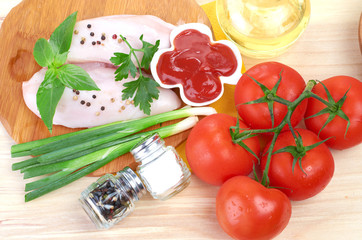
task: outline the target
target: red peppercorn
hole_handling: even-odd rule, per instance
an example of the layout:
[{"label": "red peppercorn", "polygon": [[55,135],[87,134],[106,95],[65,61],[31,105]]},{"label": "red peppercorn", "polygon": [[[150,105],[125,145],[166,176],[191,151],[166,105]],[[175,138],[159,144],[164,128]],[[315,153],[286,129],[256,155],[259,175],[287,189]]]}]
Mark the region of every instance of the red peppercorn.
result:
[{"label": "red peppercorn", "polygon": [[117,39],[117,35],[115,34],[113,34],[112,38],[115,39]]},{"label": "red peppercorn", "polygon": [[97,41],[97,44],[100,45],[101,43],[101,41]]}]

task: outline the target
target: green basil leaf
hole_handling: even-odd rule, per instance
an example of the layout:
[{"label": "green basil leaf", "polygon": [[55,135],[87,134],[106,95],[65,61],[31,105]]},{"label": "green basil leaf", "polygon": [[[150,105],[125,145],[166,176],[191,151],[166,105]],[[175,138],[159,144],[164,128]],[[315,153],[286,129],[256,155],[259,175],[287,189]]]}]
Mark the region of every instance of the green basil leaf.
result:
[{"label": "green basil leaf", "polygon": [[49,41],[52,46],[55,53],[57,53],[61,54],[68,51],[70,47],[72,39],[74,27],[76,22],[77,14],[77,12],[74,12],[65,19],[55,30],[52,34]]},{"label": "green basil leaf", "polygon": [[57,77],[57,70],[52,68],[51,68],[46,71],[45,77],[43,81],[40,85],[36,95],[36,100],[38,109],[42,119],[45,124],[50,132],[52,132],[53,118],[55,113],[56,107],[64,91],[65,87],[59,80]]},{"label": "green basil leaf", "polygon": [[33,53],[34,58],[39,65],[43,67],[47,67],[51,65],[53,61],[55,53],[54,55],[54,53],[52,47],[49,42],[45,39],[43,38],[39,38],[41,39],[38,39],[34,46]]},{"label": "green basil leaf", "polygon": [[61,54],[56,54],[54,58],[53,64],[55,67],[59,67],[63,65],[66,61],[68,56],[68,51]]},{"label": "green basil leaf", "polygon": [[58,69],[58,77],[63,84],[69,88],[73,89],[82,90],[100,90],[97,86],[95,82],[94,82],[86,71],[80,67],[72,64],[67,64],[65,65],[64,65]]}]

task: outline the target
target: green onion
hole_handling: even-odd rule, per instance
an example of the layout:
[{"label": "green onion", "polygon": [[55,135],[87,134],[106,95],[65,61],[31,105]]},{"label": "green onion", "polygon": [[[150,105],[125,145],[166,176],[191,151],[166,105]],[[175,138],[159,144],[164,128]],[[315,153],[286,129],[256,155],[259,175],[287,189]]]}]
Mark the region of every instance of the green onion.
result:
[{"label": "green onion", "polygon": [[[37,159],[38,164],[32,166],[24,169],[22,171],[24,174],[24,179],[30,178],[54,172],[67,168],[74,168],[78,163],[78,168],[86,165],[93,162],[98,156],[107,154],[108,151],[110,151],[111,147],[117,145],[134,140],[139,140],[146,136],[144,132],[136,134],[119,139],[97,146],[97,149],[92,148],[92,152],[88,154],[83,154],[82,156],[65,161],[56,161],[57,154],[62,157],[59,150],[36,157],[33,159]],[[51,159],[47,158],[45,160],[40,158],[47,155],[52,155],[55,161],[51,161]],[[158,132],[160,130],[153,130],[145,133],[147,134],[149,134],[154,132]],[[86,143],[79,145],[86,145]],[[85,149],[87,150],[92,147]],[[92,144],[89,145],[93,146]]]},{"label": "green onion", "polygon": [[[117,157],[130,151],[132,147],[148,135],[156,132],[163,138],[182,132],[194,126],[198,120],[197,117],[189,117],[181,122],[154,130],[142,133],[138,135],[139,137],[130,141],[122,143],[118,145],[107,148],[102,151],[95,152],[90,160],[86,160],[86,158],[68,165],[68,167],[54,174],[26,185],[26,190],[33,190],[25,195],[25,201],[28,202],[41,196],[64,186],[80,178],[89,174],[110,162]],[[90,164],[84,167],[83,164]]]},{"label": "green onion", "polygon": [[[80,150],[76,152],[72,151],[73,152],[68,152],[61,149],[39,156],[19,162],[13,164],[12,166],[12,170],[21,170],[21,172],[23,172],[27,169],[31,167],[34,167],[49,164],[49,162],[53,163],[65,161],[77,158],[82,156],[104,148],[112,146],[131,140],[134,136],[129,136],[126,138],[122,138],[93,147],[85,148],[84,150]],[[46,159],[48,160],[44,161],[44,157],[48,158]],[[87,146],[87,143],[84,143],[85,146]],[[53,153],[58,153],[59,155],[55,154]],[[66,153],[67,154],[62,154],[62,153]],[[64,156],[61,155],[66,155]],[[49,157],[54,157],[52,158]]]},{"label": "green onion", "polygon": [[62,135],[20,144],[12,145],[11,152],[12,157],[18,157],[30,155],[39,155],[53,151],[70,147],[83,142],[88,142],[89,140],[93,140],[105,135],[117,132],[119,133],[118,137],[127,136],[150,127],[167,121],[197,115],[209,115],[215,113],[215,109],[208,107],[199,107],[193,108],[187,107],[181,109],[163,113],[139,119],[135,120],[122,121],[104,125]]},{"label": "green onion", "polygon": [[48,176],[32,182],[27,183],[25,186],[25,191],[27,192],[35,189],[40,188],[58,180],[72,173],[74,171],[72,170],[66,169],[68,170],[63,170]]},{"label": "green onion", "polygon": [[[158,132],[162,138],[178,133],[192,127],[197,121],[196,115],[208,115],[216,113],[215,109],[208,107],[201,107],[193,108],[187,107],[185,108],[140,119],[113,123],[80,131],[21,144],[14,145],[11,150],[13,156],[38,155],[38,156],[22,161],[13,164],[12,170],[20,170],[24,175],[24,179],[31,178],[47,174],[49,174],[41,178],[26,184],[25,190],[30,192],[26,194],[25,200],[29,201],[68,184],[94,171],[110,162],[117,157],[130,151],[131,148],[146,136]],[[138,132],[157,124],[167,121],[187,117],[182,121],[168,126],[145,132]]]}]

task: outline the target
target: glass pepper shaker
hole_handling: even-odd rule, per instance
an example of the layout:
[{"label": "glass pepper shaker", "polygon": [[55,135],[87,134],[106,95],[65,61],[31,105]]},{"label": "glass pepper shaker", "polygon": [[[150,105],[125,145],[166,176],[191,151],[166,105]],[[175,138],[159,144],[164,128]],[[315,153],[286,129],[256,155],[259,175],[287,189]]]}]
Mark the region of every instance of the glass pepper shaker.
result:
[{"label": "glass pepper shaker", "polygon": [[146,192],[146,189],[134,171],[128,167],[126,167],[115,176],[111,174],[107,174],[101,177],[82,192],[79,200],[83,208],[98,229],[109,228],[120,221],[133,211],[135,206],[135,202],[139,200]]},{"label": "glass pepper shaker", "polygon": [[115,176],[111,174],[107,174],[100,178],[83,191],[79,200],[84,210],[99,229],[105,228],[109,228],[120,221],[133,211],[135,206],[135,202],[137,201],[148,191],[154,199],[166,200],[183,190],[189,184],[191,174],[189,170],[174,148],[170,146],[165,146],[165,141],[157,134],[148,137],[130,150],[136,161],[140,163],[135,172],[131,169],[127,167],[120,171]]}]

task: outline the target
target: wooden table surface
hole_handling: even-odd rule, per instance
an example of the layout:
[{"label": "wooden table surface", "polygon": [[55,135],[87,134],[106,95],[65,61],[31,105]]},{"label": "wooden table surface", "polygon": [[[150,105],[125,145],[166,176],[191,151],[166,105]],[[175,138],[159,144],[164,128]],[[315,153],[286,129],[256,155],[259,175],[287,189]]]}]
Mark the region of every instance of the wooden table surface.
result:
[{"label": "wooden table surface", "polygon": [[[193,239],[230,239],[218,225],[215,214],[215,198],[218,188],[204,183],[193,176],[190,186],[177,196],[165,202],[154,200],[149,196],[137,203],[136,211],[109,231],[97,231],[81,208],[77,200],[82,190],[97,178],[86,177],[50,194],[28,203],[24,203],[24,181],[20,172],[11,172],[11,165],[14,161],[10,156],[10,146],[15,143],[7,134],[2,126],[0,126],[0,239]],[[362,8],[362,0],[312,0],[312,13],[310,22],[305,32],[286,54],[273,59],[294,67],[306,79],[323,79],[337,75],[348,75],[362,80],[362,58],[358,43],[358,24]],[[331,182],[323,192],[308,200],[292,203],[293,211],[289,225],[276,239],[296,240],[301,239],[335,239],[362,240],[362,145],[342,151],[332,151],[335,161],[335,174]],[[8,12],[21,0],[0,0],[0,25]],[[247,69],[262,61],[243,58]],[[211,0],[196,0],[201,5]]]}]

